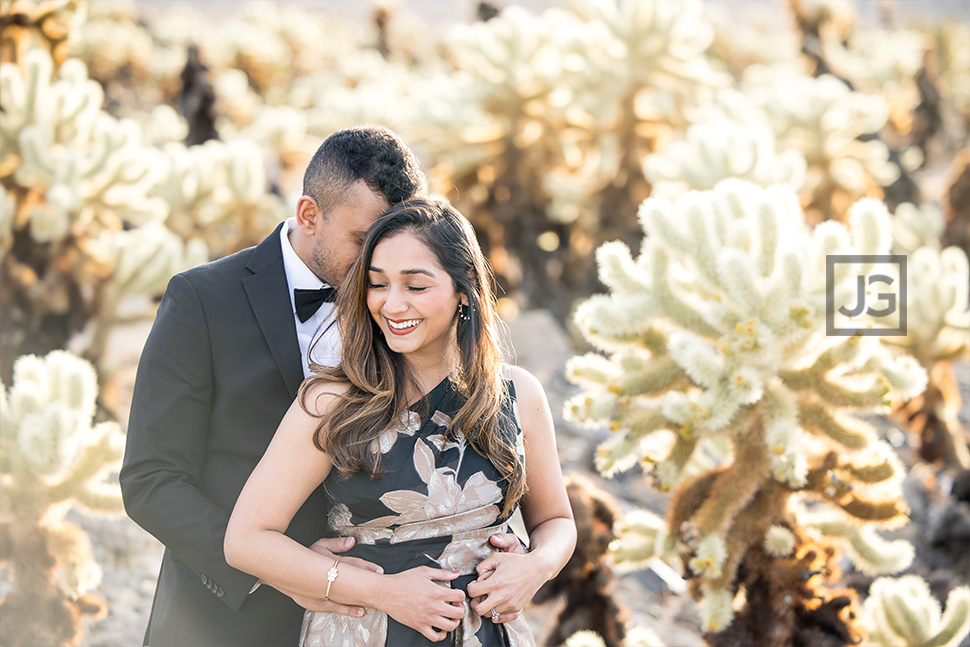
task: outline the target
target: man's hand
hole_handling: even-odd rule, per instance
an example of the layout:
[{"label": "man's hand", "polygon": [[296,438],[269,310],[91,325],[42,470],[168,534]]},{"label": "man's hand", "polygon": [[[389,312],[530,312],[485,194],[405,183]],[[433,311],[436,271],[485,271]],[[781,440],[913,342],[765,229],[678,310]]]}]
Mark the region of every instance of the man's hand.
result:
[{"label": "man's hand", "polygon": [[[340,562],[379,573],[383,573],[383,569],[379,566],[367,561],[353,557],[340,557],[339,554],[345,552],[354,546],[355,541],[354,537],[344,537],[340,538],[324,538],[320,539],[310,546],[311,550],[331,559],[339,559]],[[344,605],[332,601],[301,596],[275,587],[283,593],[290,597],[303,608],[312,611],[332,612],[351,617],[361,617],[365,611],[362,607]]]},{"label": "man's hand", "polygon": [[519,539],[514,533],[508,532],[509,533],[496,534],[489,536],[489,542],[501,552],[508,553],[524,554],[528,552]]}]

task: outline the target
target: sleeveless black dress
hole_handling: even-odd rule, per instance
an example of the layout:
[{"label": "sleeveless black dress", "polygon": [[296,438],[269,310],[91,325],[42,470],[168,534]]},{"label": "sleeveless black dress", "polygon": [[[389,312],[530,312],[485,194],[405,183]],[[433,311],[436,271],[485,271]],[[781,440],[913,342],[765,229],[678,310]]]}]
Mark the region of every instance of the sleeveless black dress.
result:
[{"label": "sleeveless black dress", "polygon": [[[462,432],[447,438],[443,433],[462,402],[449,378],[443,381],[372,442],[371,451],[380,452],[383,477],[374,480],[361,471],[346,478],[333,469],[324,484],[336,503],[329,517],[331,528],[340,535],[356,537],[356,544],[348,554],[380,565],[388,575],[419,566],[427,566],[461,572],[455,580],[438,584],[463,589],[478,577],[474,568],[495,550],[487,540],[491,534],[508,532],[507,517],[500,517],[508,486],[496,468],[467,442]],[[435,643],[377,610],[367,609],[360,619],[327,612],[306,612],[300,642],[301,647],[395,647],[457,645],[464,647],[530,647],[536,643],[524,618],[497,625],[471,611],[466,595],[464,619],[445,641]],[[524,461],[522,433],[512,382],[505,367],[508,393],[499,424]]]}]

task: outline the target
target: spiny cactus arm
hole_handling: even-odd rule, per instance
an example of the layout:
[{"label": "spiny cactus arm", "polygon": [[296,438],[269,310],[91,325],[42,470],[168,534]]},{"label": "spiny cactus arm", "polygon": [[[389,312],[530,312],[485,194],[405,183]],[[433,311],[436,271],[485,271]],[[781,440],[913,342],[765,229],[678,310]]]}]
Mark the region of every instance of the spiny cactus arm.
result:
[{"label": "spiny cactus arm", "polygon": [[657,310],[680,327],[708,337],[718,337],[721,331],[707,321],[698,309],[676,295],[674,290],[670,284],[668,272],[670,265],[670,259],[666,252],[656,248],[650,258],[653,277],[654,292],[653,296]]},{"label": "spiny cactus arm", "polygon": [[690,521],[702,535],[712,534],[722,534],[733,521],[737,513],[745,507],[770,477],[770,463],[764,446],[758,438],[749,438],[742,442],[736,443],[736,454],[731,465],[720,473],[710,495]]},{"label": "spiny cactus arm", "polygon": [[601,282],[615,294],[620,295],[633,294],[643,292],[650,292],[651,288],[647,275],[632,259],[629,247],[620,241],[606,242],[597,249],[595,254],[598,270],[598,276]]},{"label": "spiny cactus arm", "polygon": [[875,464],[857,466],[850,463],[840,465],[839,468],[845,471],[854,479],[866,483],[878,483],[886,480],[898,474],[898,468],[892,461],[888,459]]},{"label": "spiny cactus arm", "polygon": [[666,535],[666,527],[662,518],[650,512],[642,510],[634,510],[623,517],[614,524],[614,533],[617,538],[610,545],[609,552],[612,560],[624,570],[635,570],[643,567],[654,557],[659,555],[661,546]]},{"label": "spiny cactus arm", "polygon": [[860,525],[859,521],[849,518],[843,513],[831,511],[797,514],[798,521],[807,529],[829,537],[834,537],[846,540],[847,551],[854,565],[860,572],[872,576],[898,573],[910,565],[914,556],[914,546],[904,539],[889,541],[881,537],[871,525]]},{"label": "spiny cactus arm", "polygon": [[60,574],[62,583],[69,595],[74,598],[87,593],[96,587],[101,582],[102,572],[93,555],[90,542],[86,534],[73,524],[64,521],[43,526],[41,532],[45,535],[50,551],[57,557],[62,569]]},{"label": "spiny cactus arm", "polygon": [[622,298],[603,295],[595,295],[578,306],[575,317],[575,321],[586,338],[597,347],[609,350],[617,348],[628,343],[636,343],[645,332],[648,323],[655,315],[655,298],[648,294],[637,294]]},{"label": "spiny cactus arm", "polygon": [[867,447],[875,438],[874,428],[857,418],[838,415],[821,402],[802,402],[799,412],[799,423],[803,425],[806,430],[823,435],[846,447],[854,449],[861,449]]},{"label": "spiny cactus arm", "polygon": [[909,645],[922,646],[928,645],[928,634],[934,624],[934,617],[939,618],[940,611],[939,606],[931,596],[927,595],[915,599],[911,597],[912,591],[904,589],[896,589],[883,596],[883,603],[886,608],[885,618],[892,630],[905,639]]},{"label": "spiny cactus arm", "polygon": [[709,496],[716,480],[720,474],[720,470],[711,470],[686,481],[673,491],[666,515],[667,526],[670,532],[669,539],[690,540],[693,536],[684,537],[691,527],[689,521]]},{"label": "spiny cactus arm", "polygon": [[778,511],[782,509],[789,494],[786,488],[779,484],[770,483],[757,493],[753,500],[735,518],[734,522],[726,534],[726,557],[721,567],[721,573],[710,582],[715,586],[727,588],[731,586],[735,579],[737,571],[749,548],[762,539],[772,525],[777,522]]},{"label": "spiny cactus arm", "polygon": [[688,385],[687,374],[671,357],[665,357],[652,362],[641,371],[624,373],[621,379],[612,382],[609,386],[609,390],[619,396],[633,396],[638,395],[651,396],[661,394],[669,390]]},{"label": "spiny cactus arm", "polygon": [[702,593],[699,604],[699,608],[703,630],[711,632],[718,632],[726,628],[733,621],[734,615],[733,605],[735,594],[728,589],[710,586],[701,586]]},{"label": "spiny cactus arm", "polygon": [[863,409],[883,407],[890,404],[887,398],[891,390],[890,386],[885,379],[880,376],[875,379],[870,387],[864,390],[855,390],[833,383],[827,379],[816,380],[815,390],[819,397],[835,406],[842,407]]},{"label": "spiny cactus arm", "polygon": [[48,504],[53,504],[74,497],[76,493],[81,492],[86,484],[108,466],[115,464],[122,458],[124,451],[117,441],[116,436],[118,432],[116,423],[100,423],[93,428],[92,433],[98,435],[96,441],[86,445],[69,470],[60,481],[52,485],[41,495]]},{"label": "spiny cactus arm", "polygon": [[927,641],[927,647],[953,647],[959,644],[970,631],[970,586],[961,586],[951,590],[947,598],[945,610],[941,619],[942,628]]},{"label": "spiny cactus arm", "polygon": [[693,455],[698,445],[699,439],[696,434],[692,434],[688,431],[683,431],[676,435],[676,439],[669,456],[661,462],[657,463],[653,470],[653,475],[656,480],[657,487],[662,491],[669,491],[681,476],[685,467]]},{"label": "spiny cactus arm", "polygon": [[864,499],[851,493],[833,494],[826,492],[822,495],[828,502],[840,508],[852,516],[866,522],[877,522],[892,526],[899,526],[908,520],[908,509],[904,503],[898,499],[889,497],[881,500]]},{"label": "spiny cactus arm", "polygon": [[846,481],[854,481],[861,484],[875,484],[889,481],[895,477],[900,478],[905,473],[905,469],[900,460],[891,447],[884,441],[879,440],[872,443],[859,452],[843,452],[839,454],[838,462],[833,469],[837,471],[842,479]]},{"label": "spiny cactus arm", "polygon": [[639,462],[653,463],[660,460],[660,456],[668,454],[670,443],[664,438],[658,438],[656,432],[661,432],[669,427],[667,422],[657,411],[643,410],[610,423],[612,435],[597,448],[594,461],[600,472],[609,477],[631,468]]}]

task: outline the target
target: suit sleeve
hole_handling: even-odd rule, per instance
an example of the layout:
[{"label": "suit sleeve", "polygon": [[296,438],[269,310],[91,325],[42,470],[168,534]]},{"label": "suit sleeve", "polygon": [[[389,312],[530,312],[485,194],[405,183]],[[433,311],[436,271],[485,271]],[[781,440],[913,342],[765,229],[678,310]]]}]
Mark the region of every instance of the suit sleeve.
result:
[{"label": "suit sleeve", "polygon": [[185,277],[177,275],[170,281],[140,359],[137,371],[127,435],[127,443],[120,479],[126,512],[133,520],[159,540],[231,609],[238,610],[255,583],[256,578],[230,567],[225,561],[223,544],[229,514],[198,489],[209,430],[208,424],[212,407],[214,380],[208,330],[203,309],[196,291]]}]

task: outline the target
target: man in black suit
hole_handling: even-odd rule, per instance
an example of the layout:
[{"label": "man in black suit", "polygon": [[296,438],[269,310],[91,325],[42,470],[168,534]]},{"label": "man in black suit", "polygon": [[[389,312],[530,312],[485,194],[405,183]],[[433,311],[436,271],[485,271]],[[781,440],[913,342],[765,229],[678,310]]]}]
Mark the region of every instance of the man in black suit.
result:
[{"label": "man in black suit", "polygon": [[[285,594],[268,586],[257,586],[256,578],[227,566],[222,549],[227,521],[239,492],[264,452],[306,373],[308,346],[333,314],[326,287],[340,285],[370,224],[388,206],[414,196],[422,189],[424,177],[412,152],[396,135],[383,128],[363,127],[336,132],[323,143],[308,166],[295,218],[287,220],[259,245],[172,277],[142,354],[135,383],[125,456],[120,479],[128,516],[166,545],[145,642],[153,646],[296,646],[305,608],[352,613],[357,609]],[[343,552],[353,540],[325,539],[328,502],[321,486],[305,503],[287,531],[294,539],[323,553]],[[339,361],[335,329],[323,334],[321,363]],[[318,311],[294,297],[294,290],[317,297]]]}]

